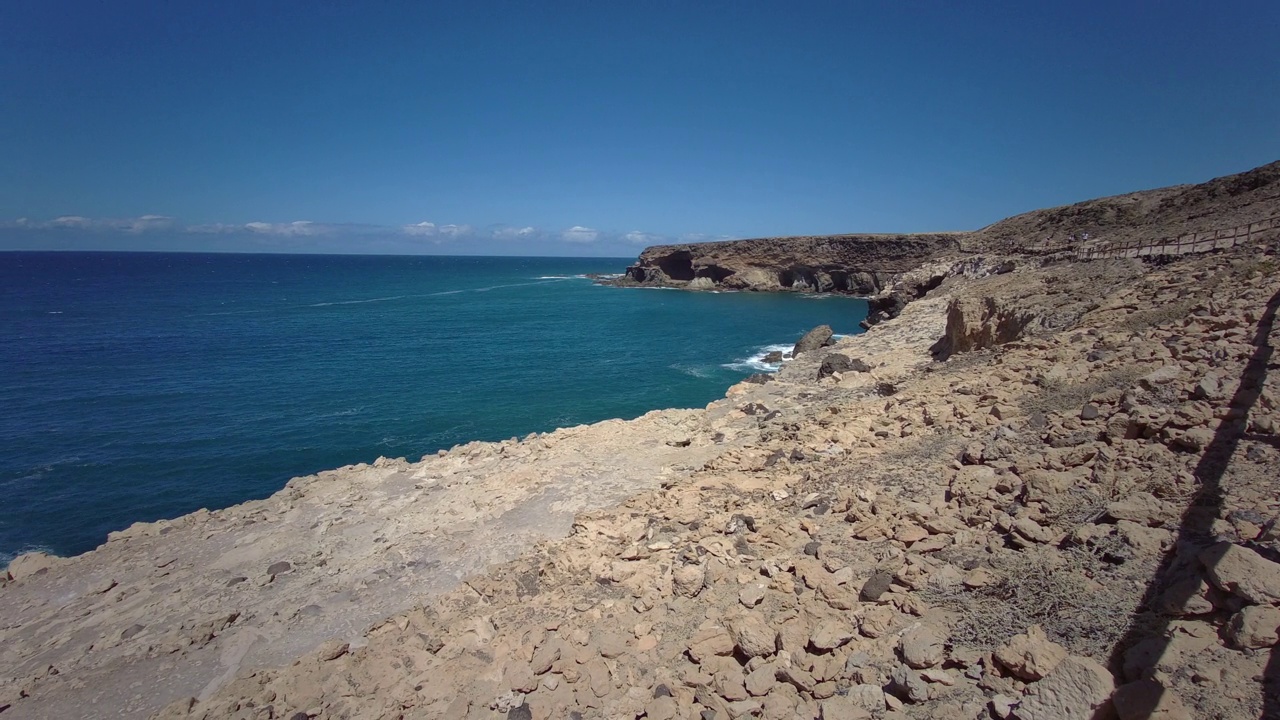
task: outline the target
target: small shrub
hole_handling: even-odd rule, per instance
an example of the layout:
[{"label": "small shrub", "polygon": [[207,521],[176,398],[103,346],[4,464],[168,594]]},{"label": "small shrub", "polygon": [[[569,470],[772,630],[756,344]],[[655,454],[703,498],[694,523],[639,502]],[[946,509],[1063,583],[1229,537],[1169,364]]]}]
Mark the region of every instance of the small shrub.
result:
[{"label": "small shrub", "polygon": [[1150,328],[1169,324],[1186,318],[1198,304],[1196,301],[1182,300],[1146,310],[1140,310],[1129,314],[1118,322],[1117,327],[1135,335],[1142,333]]},{"label": "small shrub", "polygon": [[1124,367],[1090,376],[1087,380],[1077,383],[1070,383],[1054,378],[1045,378],[1040,383],[1040,392],[1024,396],[1020,404],[1024,412],[1029,415],[1037,413],[1044,415],[1055,413],[1078,411],[1092,396],[1111,388],[1130,388],[1140,375],[1139,369],[1134,367]]},{"label": "small shrub", "polygon": [[1038,547],[996,556],[991,563],[998,580],[982,588],[928,586],[924,592],[926,601],[957,613],[958,618],[950,633],[957,643],[980,650],[992,650],[1033,625],[1040,625],[1052,639],[1075,653],[1105,660],[1132,623],[1143,585],[1153,568],[1135,560],[1115,567],[1087,548],[1077,548],[1066,551]]}]

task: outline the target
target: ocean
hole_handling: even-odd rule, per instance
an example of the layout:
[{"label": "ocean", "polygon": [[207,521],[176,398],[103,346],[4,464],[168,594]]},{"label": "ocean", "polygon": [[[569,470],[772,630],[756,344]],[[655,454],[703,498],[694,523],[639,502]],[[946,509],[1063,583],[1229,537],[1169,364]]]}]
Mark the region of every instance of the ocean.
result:
[{"label": "ocean", "polygon": [[838,333],[855,334],[867,308],[862,299],[791,294],[721,293],[601,287],[585,275],[621,272],[631,259],[0,252],[0,567],[18,552],[37,548],[63,555],[86,552],[134,521],[150,521],[268,496],[296,476],[387,456],[414,459],[470,440],[496,440],[669,407],[698,407],[723,396],[725,388],[754,372],[765,371],[764,352],[790,347],[807,329],[826,322]]}]

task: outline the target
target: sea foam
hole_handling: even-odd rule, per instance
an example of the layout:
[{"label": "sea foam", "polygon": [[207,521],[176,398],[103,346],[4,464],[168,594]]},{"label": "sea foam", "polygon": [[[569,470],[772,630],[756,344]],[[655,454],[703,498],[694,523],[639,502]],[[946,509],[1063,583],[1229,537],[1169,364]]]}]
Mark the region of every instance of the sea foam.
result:
[{"label": "sea foam", "polygon": [[775,372],[780,369],[783,363],[787,362],[790,358],[786,358],[780,363],[767,363],[763,360],[769,353],[774,352],[790,353],[793,348],[793,344],[773,344],[764,346],[747,358],[724,364],[721,366],[743,372],[763,372],[768,373]]}]

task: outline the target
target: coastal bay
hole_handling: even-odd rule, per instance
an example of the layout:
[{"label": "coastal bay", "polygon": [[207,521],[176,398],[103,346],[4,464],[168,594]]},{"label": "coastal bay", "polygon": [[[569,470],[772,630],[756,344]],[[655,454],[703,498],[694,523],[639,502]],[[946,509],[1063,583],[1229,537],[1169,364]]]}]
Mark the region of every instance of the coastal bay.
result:
[{"label": "coastal bay", "polygon": [[599,287],[584,275],[621,271],[626,259],[466,258],[98,253],[6,253],[1,264],[0,345],[0,448],[0,481],[8,509],[0,518],[0,563],[25,550],[40,549],[66,555],[87,551],[135,521],[153,521],[269,496],[293,477],[386,456],[415,458],[473,440],[497,440],[670,407],[699,407],[720,396],[724,387],[766,367],[760,360],[768,345],[792,343],[815,323],[830,323],[841,333],[858,333],[866,302],[857,299],[617,290]]}]

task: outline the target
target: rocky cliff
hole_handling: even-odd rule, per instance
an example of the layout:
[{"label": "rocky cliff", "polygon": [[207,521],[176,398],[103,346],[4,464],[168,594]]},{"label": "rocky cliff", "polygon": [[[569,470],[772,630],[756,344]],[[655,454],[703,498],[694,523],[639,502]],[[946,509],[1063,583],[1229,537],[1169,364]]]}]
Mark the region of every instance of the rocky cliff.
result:
[{"label": "rocky cliff", "polygon": [[1192,185],[1181,185],[1094,199],[1059,207],[1036,210],[1007,218],[964,237],[965,250],[971,252],[1020,252],[1104,243],[1146,241],[1225,229],[1280,216],[1280,165],[1278,161],[1247,171]]},{"label": "rocky cliff", "polygon": [[881,297],[872,307],[872,322],[894,316],[905,303],[930,290],[941,278],[936,273],[921,277],[919,270],[934,261],[981,255],[1002,256],[1044,255],[1065,250],[1096,248],[1225,230],[1280,218],[1280,161],[1194,185],[1173,186],[1084,201],[1066,206],[1036,210],[1007,218],[976,231],[926,234],[799,236],[655,246],[645,249],[623,277],[609,282],[614,285],[775,291],[838,292]]},{"label": "rocky cliff", "polygon": [[848,235],[769,238],[651,247],[644,250],[635,264],[614,284],[683,287],[695,289],[725,288],[742,290],[843,292],[869,295],[880,291],[900,275],[944,254],[959,249],[959,238],[955,233],[905,235]]},{"label": "rocky cliff", "polygon": [[[269,499],[131,528],[92,552],[73,558],[21,556],[0,579],[0,717],[329,718],[894,718],[1280,718],[1280,382],[1274,349],[1280,344],[1280,239],[1266,234],[1245,245],[1177,258],[1086,260],[1023,252],[931,260],[899,277],[911,302],[868,332],[802,353],[766,382],[743,381],[704,409],[661,412],[498,443],[472,443],[416,461],[386,460],[297,479]],[[1228,192],[1223,224],[1238,224],[1243,206]]]}]

